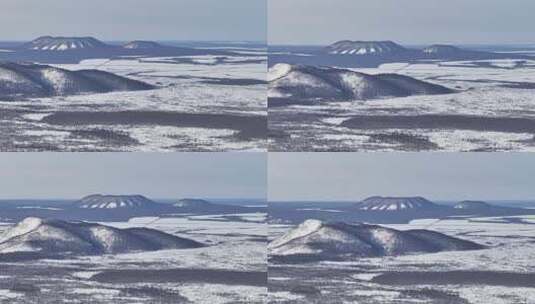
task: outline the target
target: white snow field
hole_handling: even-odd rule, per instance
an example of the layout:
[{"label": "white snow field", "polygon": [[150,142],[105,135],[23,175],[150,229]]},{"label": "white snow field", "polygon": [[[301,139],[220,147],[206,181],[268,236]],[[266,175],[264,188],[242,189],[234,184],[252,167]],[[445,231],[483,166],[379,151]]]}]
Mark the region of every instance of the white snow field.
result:
[{"label": "white snow field", "polygon": [[[487,304],[515,304],[534,303],[535,295],[535,287],[526,285],[515,279],[517,275],[531,276],[531,282],[535,271],[535,227],[532,223],[533,216],[516,216],[523,219],[525,223],[512,223],[499,218],[429,219],[415,220],[408,224],[385,225],[399,230],[418,229],[427,229],[486,245],[488,249],[469,251],[456,251],[381,258],[362,258],[351,261],[313,262],[308,264],[292,265],[270,264],[269,288],[271,292],[269,296],[275,303],[324,303],[330,299],[335,303],[454,303]],[[436,273],[438,277],[445,276],[451,272],[460,272],[443,282],[418,280],[418,273]],[[375,280],[383,274],[398,274],[406,284],[390,284]],[[298,286],[313,286],[318,290],[311,294],[291,292],[281,286]],[[270,225],[270,240],[278,237],[293,227],[278,225]],[[484,280],[489,280],[493,283],[479,282],[481,276],[469,283],[465,283],[463,276],[481,272],[485,274]],[[514,274],[505,280],[500,276],[504,274]]]},{"label": "white snow field", "polygon": [[[232,276],[226,279],[226,272],[237,272],[238,274],[261,273],[267,278],[266,248],[267,225],[260,221],[266,214],[239,214],[244,219],[259,219],[255,222],[222,220],[218,215],[208,216],[188,216],[168,218],[149,217],[143,218],[134,218],[127,222],[107,222],[102,224],[119,228],[145,227],[192,239],[210,245],[203,248],[191,249],[169,250],[98,256],[86,256],[72,259],[27,261],[0,262],[0,303],[30,304],[39,299],[41,303],[57,303],[58,299],[72,303],[151,303],[265,303],[267,299],[267,287],[264,279],[263,283],[246,282],[242,280],[233,281]],[[206,277],[193,279],[188,274],[166,274],[172,279],[150,282],[166,272],[177,270],[195,271],[206,271]],[[133,271],[113,282],[97,279],[98,275],[113,274],[114,271]],[[0,225],[0,236],[10,225]]]},{"label": "white snow field", "polygon": [[[401,74],[456,90],[454,94],[417,96],[378,99],[361,101],[345,101],[329,102],[325,100],[313,100],[314,105],[296,104],[288,106],[269,107],[269,130],[276,136],[270,136],[269,143],[271,151],[400,151],[430,150],[435,151],[535,151],[535,139],[532,131],[488,129],[456,128],[453,120],[447,128],[404,128],[388,127],[376,129],[372,128],[351,128],[341,124],[355,116],[379,116],[468,115],[487,118],[535,119],[535,97],[535,60],[502,59],[455,62],[426,62],[382,64],[377,68],[365,68],[352,70],[369,74],[390,73]],[[502,127],[516,122],[500,122]]]},{"label": "white snow field", "polygon": [[[252,117],[265,126],[266,112],[266,53],[227,55],[222,63],[216,56],[149,58],[126,57],[110,59],[94,59],[82,61],[78,64],[58,64],[54,66],[70,70],[95,69],[138,80],[157,86],[155,90],[105,93],[19,100],[0,100],[0,143],[2,150],[11,151],[155,151],[265,151],[267,145],[264,133],[253,136],[239,136],[241,129],[248,131],[247,126],[227,128],[235,117]],[[178,118],[170,122],[146,121],[143,114],[138,115],[139,122],[114,123],[113,117],[107,121],[83,122],[74,120],[66,123],[56,123],[42,121],[48,116],[58,112],[79,112],[101,113],[126,111],[166,113],[224,115],[227,120],[223,125],[210,126],[210,117],[198,125],[180,125]]]}]

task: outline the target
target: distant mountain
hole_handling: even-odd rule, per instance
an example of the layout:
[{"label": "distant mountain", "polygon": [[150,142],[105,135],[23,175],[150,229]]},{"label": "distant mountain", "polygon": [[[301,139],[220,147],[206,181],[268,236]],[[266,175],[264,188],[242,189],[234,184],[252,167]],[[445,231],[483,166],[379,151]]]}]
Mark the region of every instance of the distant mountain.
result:
[{"label": "distant mountain", "polygon": [[36,258],[77,256],[90,255],[115,254],[144,251],[153,251],[165,249],[183,249],[204,247],[205,245],[196,241],[171,235],[157,230],[145,228],[136,228],[120,229],[98,224],[82,222],[70,222],[59,220],[47,220],[36,218],[26,218],[15,226],[0,235],[0,259],[2,254],[27,253],[33,253]]},{"label": "distant mountain", "polygon": [[472,250],[483,249],[484,246],[468,241],[449,236],[434,231],[424,230],[413,230],[401,231],[377,225],[359,224],[349,224],[341,222],[324,222],[316,220],[307,220],[281,237],[272,241],[269,245],[269,254],[272,258],[287,259],[294,261],[323,260],[332,260],[349,259],[363,257],[372,257],[393,256],[422,253],[431,253],[445,251]]},{"label": "distant mountain", "polygon": [[8,47],[9,52],[0,52],[0,61],[19,62],[49,63],[60,64],[75,64],[87,59],[94,59],[126,57],[169,57],[192,56],[201,56],[205,55],[216,56],[254,56],[250,55],[239,54],[231,50],[170,46],[161,45],[152,41],[134,40],[123,45],[109,44],[105,43],[93,37],[62,37],[42,36],[30,42]]},{"label": "distant mountain", "polygon": [[72,71],[46,65],[16,63],[8,62],[0,62],[0,97],[20,97],[24,98],[39,97],[62,96],[95,93],[102,93],[116,91],[126,91],[149,90],[155,87],[146,83],[98,70],[82,70]]},{"label": "distant mountain", "polygon": [[381,224],[396,224],[407,223],[416,219],[442,219],[462,217],[503,217],[506,222],[523,222],[521,216],[515,220],[514,216],[535,214],[535,209],[532,209],[498,205],[494,205],[479,201],[463,201],[454,205],[434,203],[422,197],[390,197],[374,196],[357,203],[331,203],[318,202],[314,203],[306,202],[287,202],[281,203],[271,202],[269,206],[269,222],[275,224],[279,223],[296,224],[312,218],[329,222],[361,222]]},{"label": "distant mountain", "polygon": [[305,100],[315,99],[330,100],[366,100],[393,97],[403,97],[415,95],[428,95],[452,93],[452,90],[442,86],[418,80],[407,76],[395,74],[386,74],[370,75],[349,70],[326,67],[305,66],[299,65],[278,64],[270,69],[268,77],[269,81],[269,97],[274,98],[289,98]]},{"label": "distant mountain", "polygon": [[184,198],[186,199],[181,199],[177,202],[173,204],[178,212],[187,213],[204,213],[208,214],[227,213],[250,213],[262,211],[266,211],[262,209],[264,208],[247,207],[235,205],[219,204],[213,203],[202,199]]},{"label": "distant mountain", "polygon": [[443,61],[492,60],[499,59],[514,59],[533,60],[533,56],[524,54],[503,53],[486,51],[472,50],[445,44],[434,44],[426,47],[418,48],[406,47],[391,41],[357,41],[343,40],[328,46],[270,46],[268,64],[269,68],[282,63],[295,65],[326,66],[344,68],[375,68],[387,63],[422,63],[430,60]]},{"label": "distant mountain", "polygon": [[356,205],[357,209],[367,211],[389,212],[400,211],[410,211],[420,209],[434,209],[439,206],[426,199],[422,197],[391,197],[373,196],[366,199]]},{"label": "distant mountain", "polygon": [[203,208],[215,205],[205,200],[200,199],[184,198],[186,199],[181,199],[176,203],[174,205],[175,207],[182,208]]},{"label": "distant mountain", "polygon": [[150,41],[135,40],[127,43],[122,46],[123,48],[130,49],[145,49],[158,48],[163,47],[162,45],[156,42]]},{"label": "distant mountain", "polygon": [[93,195],[90,195],[83,198],[73,204],[78,208],[91,209],[117,209],[115,208],[124,209],[149,209],[162,206],[162,204],[153,201],[141,195],[106,195],[97,194]]},{"label": "distant mountain", "polygon": [[357,41],[343,40],[335,43],[326,47],[325,51],[330,54],[343,55],[381,55],[397,53],[402,53],[408,51],[404,47],[391,41]]},{"label": "distant mountain", "polygon": [[42,36],[28,43],[22,45],[21,48],[29,50],[53,52],[68,51],[89,49],[102,48],[106,48],[110,47],[110,46],[92,37],[62,37]]},{"label": "distant mountain", "polygon": [[485,202],[481,201],[472,201],[466,200],[468,201],[462,201],[453,206],[455,209],[472,210],[487,210],[495,206],[493,206]]},{"label": "distant mountain", "polygon": [[449,55],[456,54],[462,51],[460,48],[450,45],[436,44],[424,48],[423,50],[422,48],[422,52],[427,54],[444,55]]}]

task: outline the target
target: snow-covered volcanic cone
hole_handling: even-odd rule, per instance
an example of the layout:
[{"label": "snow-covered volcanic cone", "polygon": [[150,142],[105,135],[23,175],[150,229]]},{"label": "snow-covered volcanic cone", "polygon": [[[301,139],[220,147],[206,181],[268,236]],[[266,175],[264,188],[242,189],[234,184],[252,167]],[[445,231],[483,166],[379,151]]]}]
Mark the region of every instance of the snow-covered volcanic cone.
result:
[{"label": "snow-covered volcanic cone", "polygon": [[404,47],[391,41],[358,41],[342,40],[344,41],[339,41],[325,48],[325,51],[330,54],[343,55],[379,55],[397,53],[401,53],[407,51]]},{"label": "snow-covered volcanic cone", "polygon": [[156,42],[150,41],[135,40],[127,43],[122,46],[123,48],[130,49],[143,49],[158,48],[162,47],[162,45]]},{"label": "snow-covered volcanic cone", "polygon": [[108,195],[96,194],[87,196],[76,202],[75,205],[80,208],[91,209],[115,209],[119,208],[126,209],[133,209],[144,208],[148,209],[162,205],[153,201],[141,195]]},{"label": "snow-covered volcanic cone", "polygon": [[368,198],[357,204],[357,209],[361,210],[370,211],[385,211],[389,212],[398,211],[407,211],[419,209],[433,209],[438,207],[437,205],[426,199],[422,197],[390,197],[374,196]]},{"label": "snow-covered volcanic cone", "polygon": [[383,74],[371,75],[344,69],[298,65],[278,64],[270,68],[268,75],[269,85],[269,97],[274,98],[341,100],[364,100],[395,97],[403,97],[415,95],[427,95],[452,93],[452,90],[442,86],[418,80],[408,76],[393,74]]},{"label": "snow-covered volcanic cone", "polygon": [[272,257],[293,257],[297,259],[302,256],[303,261],[310,259],[338,259],[360,257],[371,257],[392,256],[421,253],[431,253],[443,251],[468,250],[482,249],[484,246],[468,241],[448,236],[444,234],[427,230],[413,230],[401,231],[377,225],[337,223],[328,223],[315,220],[308,220],[269,244],[269,252]]},{"label": "snow-covered volcanic cone", "polygon": [[101,48],[106,48],[110,47],[110,46],[92,37],[61,37],[43,36],[21,46],[21,48],[29,50],[44,51],[66,51],[79,50]]},{"label": "snow-covered volcanic cone", "polygon": [[69,222],[58,220],[46,220],[32,217],[23,220],[0,236],[0,254],[29,252],[38,254],[40,256],[65,256],[114,254],[143,251],[153,251],[165,249],[183,249],[204,247],[205,245],[190,239],[174,236],[157,230],[145,228],[136,228],[120,229],[98,224],[82,222]]},{"label": "snow-covered volcanic cone", "polygon": [[98,70],[82,70],[72,71],[46,65],[14,63],[8,62],[0,62],[0,96],[5,97],[37,97],[60,96],[95,93],[103,93],[115,91],[126,91],[149,90],[155,87],[146,83]]}]

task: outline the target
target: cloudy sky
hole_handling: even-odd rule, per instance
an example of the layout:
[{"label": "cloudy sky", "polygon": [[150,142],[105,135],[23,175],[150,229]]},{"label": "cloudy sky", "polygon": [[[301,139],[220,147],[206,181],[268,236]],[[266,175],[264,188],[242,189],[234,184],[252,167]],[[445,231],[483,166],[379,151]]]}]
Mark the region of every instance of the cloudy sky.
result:
[{"label": "cloudy sky", "polygon": [[404,1],[392,0],[269,0],[269,42],[275,44],[311,44],[326,45],[342,39],[361,40],[393,40],[407,44],[449,43],[460,44],[495,44],[506,43],[535,44],[533,32],[535,21],[532,14],[535,10],[535,0],[408,0]]},{"label": "cloudy sky", "polygon": [[77,0],[1,0],[0,5],[0,40],[29,40],[42,35],[83,36],[94,36],[103,40],[130,40],[134,39],[173,40],[265,41],[266,37],[267,0],[99,0],[83,1]]},{"label": "cloudy sky", "polygon": [[472,199],[495,200],[516,200],[535,199],[535,181],[533,177],[535,170],[535,155],[528,153],[270,153],[268,163],[268,198],[275,201],[286,200],[350,200],[357,201],[373,195],[396,196],[412,196],[419,195],[435,200],[457,200]]},{"label": "cloudy sky", "polygon": [[262,153],[0,153],[0,199],[23,198],[78,198],[92,193],[115,194],[142,194],[154,198],[173,198],[192,197],[215,198],[266,198],[266,156]]}]

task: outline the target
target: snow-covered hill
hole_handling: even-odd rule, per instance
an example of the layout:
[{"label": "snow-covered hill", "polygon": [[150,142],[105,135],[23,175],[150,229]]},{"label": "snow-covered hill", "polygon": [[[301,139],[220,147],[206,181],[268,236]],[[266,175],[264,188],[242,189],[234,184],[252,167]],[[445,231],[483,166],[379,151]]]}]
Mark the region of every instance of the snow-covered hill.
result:
[{"label": "snow-covered hill", "polygon": [[406,50],[404,47],[391,41],[357,41],[343,40],[335,43],[326,47],[325,51],[330,54],[343,55],[380,55],[405,52]]},{"label": "snow-covered hill", "polygon": [[83,198],[75,203],[75,206],[86,209],[140,209],[145,208],[149,209],[152,208],[157,207],[161,204],[155,202],[141,195],[108,195],[96,194],[94,195],[90,195]]},{"label": "snow-covered hill", "polygon": [[152,89],[155,87],[140,81],[134,80],[103,71],[95,70],[81,70],[73,71],[46,65],[5,62],[0,64],[0,96],[5,97],[36,97],[59,96],[94,93],[102,93],[116,91],[126,91],[147,90]]},{"label": "snow-covered hill", "polygon": [[22,45],[21,48],[29,50],[40,51],[68,51],[89,49],[102,48],[106,48],[110,46],[92,37],[62,37],[42,36],[28,43]]},{"label": "snow-covered hill", "polygon": [[123,48],[130,49],[143,49],[158,48],[162,47],[162,45],[156,42],[150,41],[135,40],[127,43],[123,45]]},{"label": "snow-covered hill", "polygon": [[454,92],[446,87],[422,81],[408,76],[394,74],[383,74],[371,75],[344,69],[298,65],[278,64],[270,69],[268,74],[269,84],[269,97],[276,98],[315,99],[338,100],[365,100],[392,97],[402,97],[416,95],[446,94]]},{"label": "snow-covered hill", "polygon": [[223,204],[215,203],[205,200],[201,199],[189,198],[184,198],[173,204],[173,207],[176,208],[176,212],[185,213],[193,213],[216,214],[240,213],[244,213],[263,212],[261,208],[247,207],[236,205]]},{"label": "snow-covered hill", "polygon": [[388,212],[403,211],[410,211],[420,209],[433,209],[438,207],[437,205],[426,199],[422,197],[391,197],[373,196],[366,199],[357,204],[357,209],[367,211],[384,211]]},{"label": "snow-covered hill", "polygon": [[453,206],[456,209],[477,210],[484,210],[492,208],[493,206],[485,202],[481,201],[462,201]]},{"label": "snow-covered hill", "polygon": [[442,55],[452,55],[457,54],[464,51],[459,48],[455,46],[451,45],[436,44],[424,48],[422,51],[423,52],[427,54]]},{"label": "snow-covered hill", "polygon": [[182,208],[203,208],[211,206],[213,204],[205,200],[200,199],[184,198],[185,199],[180,199],[177,203],[173,204],[175,207]]},{"label": "snow-covered hill", "polygon": [[205,245],[196,241],[171,235],[160,231],[146,228],[136,228],[120,229],[98,224],[82,222],[68,222],[60,220],[46,220],[38,218],[26,218],[14,227],[8,230],[0,236],[0,254],[27,253],[34,253],[41,257],[54,256],[68,256],[114,254],[143,251],[152,251],[166,249],[180,249],[205,247]]},{"label": "snow-covered hill", "polygon": [[393,256],[408,254],[441,252],[439,251],[472,250],[481,249],[485,247],[469,241],[448,236],[444,234],[427,230],[413,230],[401,231],[377,225],[337,223],[331,223],[314,220],[308,220],[269,244],[269,254],[273,257],[283,257],[287,256],[318,259],[337,259],[361,257],[370,257]]}]

